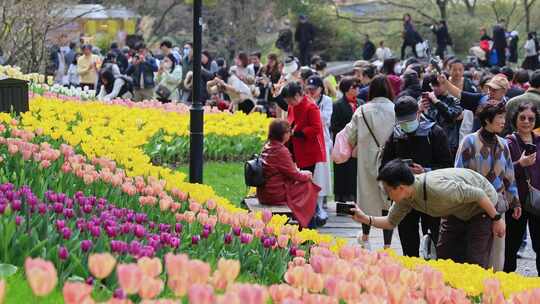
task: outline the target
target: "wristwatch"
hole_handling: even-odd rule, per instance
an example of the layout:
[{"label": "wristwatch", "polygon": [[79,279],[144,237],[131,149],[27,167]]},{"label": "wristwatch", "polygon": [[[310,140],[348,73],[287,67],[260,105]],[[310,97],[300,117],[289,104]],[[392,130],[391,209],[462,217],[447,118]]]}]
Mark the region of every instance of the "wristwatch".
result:
[{"label": "wristwatch", "polygon": [[499,213],[495,213],[497,214],[492,218],[490,219],[494,222],[500,220],[502,217],[503,216]]}]

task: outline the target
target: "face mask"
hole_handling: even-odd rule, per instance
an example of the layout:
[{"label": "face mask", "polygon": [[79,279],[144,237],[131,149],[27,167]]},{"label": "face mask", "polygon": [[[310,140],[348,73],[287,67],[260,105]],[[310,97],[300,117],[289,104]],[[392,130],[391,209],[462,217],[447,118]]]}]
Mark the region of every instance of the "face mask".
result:
[{"label": "face mask", "polygon": [[401,66],[397,64],[394,66],[394,74],[399,75],[400,75],[401,71]]},{"label": "face mask", "polygon": [[183,55],[187,57],[188,56],[189,56],[191,50],[188,48],[184,48],[183,51]]},{"label": "face mask", "polygon": [[400,127],[403,132],[408,133],[412,133],[416,131],[419,125],[419,121],[415,119],[415,120],[400,123]]}]

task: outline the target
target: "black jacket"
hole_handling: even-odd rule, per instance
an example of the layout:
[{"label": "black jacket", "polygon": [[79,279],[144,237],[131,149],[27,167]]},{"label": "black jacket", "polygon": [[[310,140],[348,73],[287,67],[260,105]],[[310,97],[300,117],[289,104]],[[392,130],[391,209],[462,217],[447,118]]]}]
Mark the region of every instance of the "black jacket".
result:
[{"label": "black jacket", "polygon": [[400,158],[403,159],[411,159],[416,163],[429,170],[453,167],[453,158],[449,149],[447,136],[442,128],[434,123],[426,120],[421,120],[420,125],[416,132],[412,135],[406,134],[402,132],[399,126],[395,126],[393,134],[390,137],[385,145],[382,161],[382,166],[394,159]]},{"label": "black jacket", "polygon": [[448,45],[451,45],[452,43],[447,27],[443,26],[439,27],[434,27],[432,30],[436,37],[436,43],[439,47],[440,46],[444,47]]},{"label": "black jacket", "polygon": [[334,141],[336,135],[350,122],[354,113],[351,107],[344,97],[343,97],[333,105],[333,110],[331,118],[331,123],[330,130],[332,134]]},{"label": "black jacket", "polygon": [[368,40],[364,45],[363,48],[363,59],[366,60],[371,60],[373,57],[376,51],[375,45],[372,42]]},{"label": "black jacket", "polygon": [[308,44],[312,43],[315,37],[315,29],[314,27],[311,23],[307,22],[303,23],[299,22],[297,26],[295,34],[295,41],[302,45]]},{"label": "black jacket", "polygon": [[291,52],[293,49],[293,34],[291,30],[289,29],[284,29],[279,32],[278,37],[278,38],[275,44],[276,48],[277,48],[284,51],[285,52]]},{"label": "black jacket", "polygon": [[456,119],[462,114],[463,110],[461,107],[458,99],[449,95],[436,97],[441,101],[431,105],[426,114],[426,117],[435,122],[444,130],[448,138],[448,143],[451,151],[453,152],[457,151],[459,144],[459,132],[461,124],[461,120]]},{"label": "black jacket", "polygon": [[498,24],[493,27],[493,41],[494,43],[493,48],[496,49],[503,49],[507,47],[506,33],[504,27]]}]

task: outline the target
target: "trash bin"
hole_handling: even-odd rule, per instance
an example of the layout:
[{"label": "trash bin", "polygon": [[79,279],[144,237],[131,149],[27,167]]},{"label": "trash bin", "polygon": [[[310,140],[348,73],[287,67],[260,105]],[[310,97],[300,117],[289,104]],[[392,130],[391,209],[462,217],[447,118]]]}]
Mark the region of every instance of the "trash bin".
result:
[{"label": "trash bin", "polygon": [[28,83],[26,81],[17,79],[7,78],[0,80],[0,112],[5,112],[9,113],[13,111],[13,112],[17,114],[29,111]]}]

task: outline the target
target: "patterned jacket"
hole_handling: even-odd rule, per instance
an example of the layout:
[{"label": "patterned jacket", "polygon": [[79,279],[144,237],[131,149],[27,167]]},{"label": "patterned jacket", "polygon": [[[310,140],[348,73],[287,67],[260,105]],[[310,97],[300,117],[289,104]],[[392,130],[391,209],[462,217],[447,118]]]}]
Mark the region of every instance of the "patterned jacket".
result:
[{"label": "patterned jacket", "polygon": [[456,156],[455,167],[471,169],[483,175],[494,187],[498,193],[504,195],[512,208],[520,207],[518,192],[515,179],[514,167],[509,149],[506,140],[496,135],[497,143],[493,145],[488,144],[482,137],[479,130],[477,132],[467,135],[463,140],[459,148]]}]

